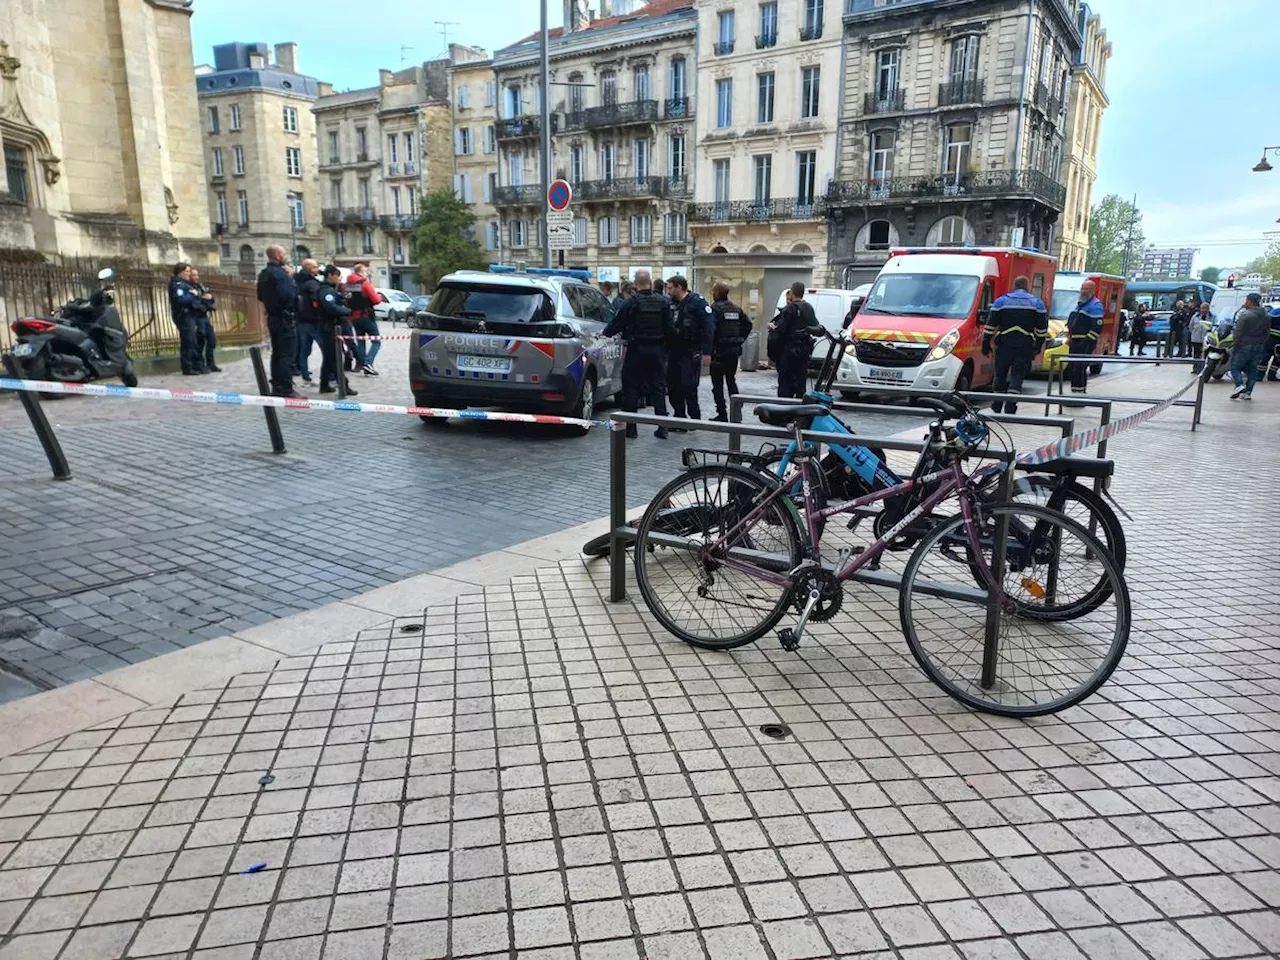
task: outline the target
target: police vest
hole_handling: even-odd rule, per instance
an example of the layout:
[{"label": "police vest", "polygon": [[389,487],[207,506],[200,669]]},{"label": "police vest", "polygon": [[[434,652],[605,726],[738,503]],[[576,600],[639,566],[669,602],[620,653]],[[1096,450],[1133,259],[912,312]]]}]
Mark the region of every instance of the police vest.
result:
[{"label": "police vest", "polygon": [[642,343],[660,343],[665,341],[668,329],[669,303],[664,297],[652,293],[635,295],[636,308],[630,338]]},{"label": "police vest", "polygon": [[722,301],[712,305],[717,315],[714,340],[717,351],[727,352],[741,347],[747,336],[747,323],[744,315],[738,306],[729,301]]},{"label": "police vest", "polygon": [[299,293],[296,315],[299,320],[314,322],[319,319],[319,307],[318,303],[320,280],[315,277],[308,277],[298,284]]},{"label": "police vest", "polygon": [[681,301],[677,308],[676,333],[685,346],[699,346],[703,343],[706,319],[709,315],[709,307],[701,297],[690,294]]}]

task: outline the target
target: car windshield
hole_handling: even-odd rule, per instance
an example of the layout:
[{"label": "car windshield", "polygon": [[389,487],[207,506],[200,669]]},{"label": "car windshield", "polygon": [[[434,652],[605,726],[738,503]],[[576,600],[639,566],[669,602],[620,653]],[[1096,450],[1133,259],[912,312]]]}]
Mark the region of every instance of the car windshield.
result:
[{"label": "car windshield", "polygon": [[548,300],[541,290],[509,287],[451,284],[438,287],[427,308],[428,313],[443,317],[456,317],[504,323],[526,323],[541,321]]},{"label": "car windshield", "polygon": [[1067,320],[1079,302],[1080,295],[1078,290],[1055,290],[1052,296],[1049,314],[1052,319],[1059,320]]},{"label": "car windshield", "polygon": [[979,281],[977,277],[960,275],[892,273],[878,278],[861,312],[902,316],[922,316],[957,319],[968,316],[972,310]]}]

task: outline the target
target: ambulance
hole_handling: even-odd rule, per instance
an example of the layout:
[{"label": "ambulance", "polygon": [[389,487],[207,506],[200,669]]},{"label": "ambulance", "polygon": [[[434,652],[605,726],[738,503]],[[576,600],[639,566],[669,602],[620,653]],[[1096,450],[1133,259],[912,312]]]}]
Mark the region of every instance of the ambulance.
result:
[{"label": "ambulance", "polygon": [[[1068,355],[1069,349],[1067,327],[1067,320],[1079,301],[1079,292],[1084,281],[1089,280],[1095,284],[1096,294],[1104,306],[1103,326],[1095,352],[1100,355],[1117,355],[1122,319],[1121,312],[1126,290],[1126,281],[1120,276],[1095,273],[1090,274],[1071,271],[1060,271],[1055,276],[1051,298],[1046,299],[1049,315],[1049,340],[1033,365],[1033,370],[1048,371],[1053,369],[1053,362],[1056,357]],[[1092,373],[1102,373],[1102,361],[1090,367]]]},{"label": "ambulance", "polygon": [[894,250],[877,278],[853,325],[853,343],[838,372],[836,386],[843,394],[873,392],[882,387],[928,390],[967,390],[990,385],[994,378],[993,358],[981,355],[982,331],[994,300],[1012,290],[1015,277],[1027,276],[1030,292],[1045,300],[1054,287],[1055,259],[1030,248],[966,247],[910,248]]}]

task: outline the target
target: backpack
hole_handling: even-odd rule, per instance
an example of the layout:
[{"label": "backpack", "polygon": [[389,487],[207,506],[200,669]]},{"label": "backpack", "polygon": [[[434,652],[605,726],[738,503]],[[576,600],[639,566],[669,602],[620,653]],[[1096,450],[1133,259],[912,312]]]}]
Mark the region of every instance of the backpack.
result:
[{"label": "backpack", "polygon": [[374,305],[363,290],[364,280],[357,281],[351,280],[343,286],[343,292],[349,308],[354,311],[365,311],[371,309]]},{"label": "backpack", "polygon": [[775,364],[779,362],[782,356],[785,343],[785,331],[783,327],[783,317],[780,311],[775,318],[773,328],[769,330],[766,345],[766,350],[769,360]]}]

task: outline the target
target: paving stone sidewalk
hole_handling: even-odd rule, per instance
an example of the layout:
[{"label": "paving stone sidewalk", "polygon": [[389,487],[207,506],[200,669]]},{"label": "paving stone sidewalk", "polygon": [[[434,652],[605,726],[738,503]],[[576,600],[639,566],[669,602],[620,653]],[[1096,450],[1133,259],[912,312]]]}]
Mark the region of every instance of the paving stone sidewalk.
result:
[{"label": "paving stone sidewalk", "polygon": [[[796,655],[767,640],[727,655],[695,650],[662,633],[637,599],[607,604],[607,567],[567,562],[257,672],[0,761],[0,960],[108,960],[149,956],[195,960],[417,960],[470,957],[542,960],[825,958],[932,960],[1259,958],[1280,955],[1280,627],[1269,538],[1280,519],[1273,493],[1280,466],[1279,394],[1261,393],[1251,408],[1214,396],[1205,430],[1193,435],[1175,418],[1132,433],[1123,448],[1135,628],[1124,663],[1097,697],[1054,717],[1019,722],[970,712],[925,681],[903,645],[893,594],[851,590],[844,615],[818,627]],[[790,725],[792,737],[773,741],[758,728],[773,721]]]}]

